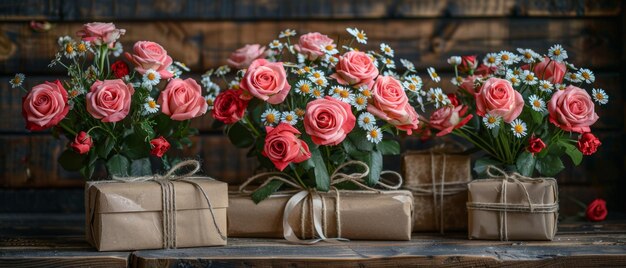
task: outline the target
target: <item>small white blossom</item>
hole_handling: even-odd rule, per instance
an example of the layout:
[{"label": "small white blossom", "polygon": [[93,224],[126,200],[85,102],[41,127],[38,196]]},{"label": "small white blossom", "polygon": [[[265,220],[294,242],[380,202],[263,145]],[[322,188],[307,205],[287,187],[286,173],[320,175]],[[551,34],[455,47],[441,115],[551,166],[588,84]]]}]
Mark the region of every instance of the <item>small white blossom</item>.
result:
[{"label": "small white blossom", "polygon": [[278,40],[273,40],[273,41],[269,43],[269,47],[273,49],[280,50],[283,48],[283,43],[282,43]]},{"label": "small white blossom", "polygon": [[531,95],[529,98],[529,103],[531,107],[534,111],[541,112],[545,110],[545,101],[536,95]]},{"label": "small white blossom", "polygon": [[25,75],[22,73],[16,73],[15,76],[8,82],[10,83],[12,88],[21,87],[25,79]]},{"label": "small white blossom", "polygon": [[313,88],[310,94],[313,98],[319,99],[324,97],[325,96],[324,92],[323,87],[322,87],[317,86]]},{"label": "small white blossom", "polygon": [[189,72],[190,70],[190,68],[186,66],[187,65],[183,63],[178,61],[174,61],[173,64],[175,65],[180,69],[184,70],[185,72]]},{"label": "small white blossom", "polygon": [[519,62],[519,58],[514,53],[507,51],[502,51],[498,53],[498,56],[501,63],[505,65],[511,65],[516,63]]},{"label": "small white blossom", "polygon": [[568,58],[567,51],[563,49],[562,45],[556,44],[550,48],[548,52],[548,56],[553,60],[559,62],[561,62]]},{"label": "small white blossom", "polygon": [[541,55],[540,55],[531,49],[526,49],[518,48],[517,50],[521,55],[521,60],[526,63],[533,63],[538,60],[540,60],[542,59]]},{"label": "small white blossom", "polygon": [[355,98],[355,96],[348,88],[341,86],[334,86],[329,94],[333,96],[332,97],[349,104],[353,102]]},{"label": "small white blossom", "polygon": [[448,64],[455,66],[460,65],[462,61],[462,58],[459,56],[453,56],[447,59]]},{"label": "small white blossom", "polygon": [[484,116],[483,118],[483,122],[488,129],[492,129],[500,125],[501,119],[501,117],[489,114],[486,114],[485,118]]},{"label": "small white blossom", "polygon": [[505,79],[509,81],[514,86],[519,86],[521,82],[521,81],[517,75],[516,75],[512,72],[508,72],[506,75]]},{"label": "small white blossom", "polygon": [[603,89],[595,89],[595,87],[592,91],[593,99],[600,104],[603,105],[608,103],[609,97]]},{"label": "small white blossom", "polygon": [[291,36],[295,36],[296,35],[296,31],[291,29],[285,29],[285,30],[280,32],[279,37],[279,38],[283,38]]},{"label": "small white blossom", "polygon": [[313,87],[312,83],[309,81],[305,80],[301,80],[297,82],[295,88],[296,93],[303,95],[307,95],[310,94]]},{"label": "small white blossom", "polygon": [[367,39],[368,39],[364,31],[361,30],[361,31],[356,28],[346,28],[346,29],[352,36],[356,38],[357,42],[364,44],[367,44]]},{"label": "small white blossom", "polygon": [[452,84],[456,86],[460,86],[463,82],[463,78],[459,76],[455,76],[457,77],[454,77],[450,80]]},{"label": "small white blossom", "polygon": [[265,126],[272,126],[278,123],[281,118],[280,116],[280,112],[274,109],[271,108],[267,110],[261,115],[261,120]]},{"label": "small white blossom", "polygon": [[376,122],[376,120],[374,116],[370,113],[368,112],[364,112],[359,115],[357,120],[358,122],[358,126],[364,130],[368,130],[367,129],[372,127],[375,126]]},{"label": "small white blossom", "polygon": [[142,81],[144,85],[156,86],[160,81],[161,77],[159,73],[154,70],[150,69],[149,69],[144,73]]},{"label": "small white blossom", "polygon": [[156,101],[151,97],[147,97],[143,106],[144,107],[143,114],[144,115],[153,114],[158,112],[160,108],[160,105],[156,103]]},{"label": "small white blossom", "polygon": [[449,102],[448,98],[447,97],[443,92],[441,88],[430,88],[430,89],[427,94],[428,98],[428,101],[433,102],[435,103],[435,107],[438,108],[441,106],[443,106]]},{"label": "small white blossom", "polygon": [[214,102],[216,97],[213,95],[208,95],[204,97],[205,101],[206,102],[208,106],[207,107],[207,111],[208,111],[212,110],[214,106]]},{"label": "small white blossom", "polygon": [[511,130],[513,133],[517,138],[521,138],[527,135],[527,126],[525,122],[524,122],[520,119],[516,119],[511,122]]},{"label": "small white blossom", "polygon": [[121,42],[116,42],[116,43],[112,50],[112,54],[116,57],[119,57],[123,52],[123,44],[122,46]]},{"label": "small white blossom", "polygon": [[582,81],[580,76],[577,73],[569,72],[567,73],[566,73],[564,78],[572,83],[578,83]]},{"label": "small white blossom", "polygon": [[542,91],[547,92],[551,92],[553,88],[553,84],[546,80],[541,80],[539,83],[539,89]]},{"label": "small white blossom", "polygon": [[329,55],[334,55],[339,53],[339,51],[337,49],[335,44],[327,44],[325,45],[321,45],[319,46],[322,52],[323,52]]},{"label": "small white blossom", "polygon": [[381,42],[380,47],[381,52],[390,57],[394,57],[394,50],[388,45],[384,43],[382,43]]},{"label": "small white blossom", "polygon": [[395,63],[393,60],[394,59],[389,58],[386,58],[382,59],[383,64],[384,62],[385,67],[390,69],[394,69],[396,68]]},{"label": "small white blossom", "polygon": [[63,49],[63,54],[66,58],[71,59],[73,59],[76,55],[77,57],[76,44],[73,42],[66,42]]},{"label": "small white blossom", "polygon": [[382,139],[383,134],[380,128],[379,128],[375,126],[370,126],[370,127],[366,129],[367,133],[366,136],[367,140],[375,144],[378,144]]},{"label": "small white blossom", "polygon": [[357,111],[359,111],[364,110],[367,106],[368,105],[367,101],[368,97],[367,97],[362,94],[356,94],[351,104],[355,107]]},{"label": "small white blossom", "polygon": [[62,36],[58,38],[57,42],[60,47],[65,48],[65,44],[73,42],[73,39],[69,36]]},{"label": "small white blossom", "polygon": [[408,60],[404,59],[400,59],[400,61],[403,66],[403,67],[407,69],[407,71],[411,72],[415,72],[416,70],[414,64]]},{"label": "small white blossom", "polygon": [[564,89],[568,86],[565,84],[555,84],[555,89],[560,90],[566,90]]},{"label": "small white blossom", "polygon": [[405,90],[409,91],[410,92],[419,93],[417,92],[421,89],[421,85],[419,84],[414,83],[411,81],[404,81],[402,84]]},{"label": "small white blossom", "polygon": [[216,69],[215,74],[218,76],[223,76],[230,72],[231,70],[229,66],[227,65],[224,65],[220,66]]},{"label": "small white blossom", "polygon": [[499,65],[500,63],[500,59],[496,53],[488,53],[483,60],[483,64],[488,67],[495,67]]},{"label": "small white blossom", "polygon": [[441,81],[441,79],[433,67],[428,67],[427,70],[429,74],[429,75],[433,81],[437,83]]},{"label": "small white blossom", "polygon": [[591,70],[583,68],[580,68],[578,71],[577,75],[579,76],[582,81],[584,81],[589,84],[593,83],[595,80],[595,76]]},{"label": "small white blossom", "polygon": [[530,85],[534,85],[538,83],[538,80],[534,73],[528,70],[525,70],[521,75],[521,79],[524,84]]},{"label": "small white blossom", "polygon": [[293,111],[286,111],[288,112],[283,112],[281,118],[281,122],[283,122],[287,123],[291,125],[296,125],[298,121],[299,118],[297,114]]}]

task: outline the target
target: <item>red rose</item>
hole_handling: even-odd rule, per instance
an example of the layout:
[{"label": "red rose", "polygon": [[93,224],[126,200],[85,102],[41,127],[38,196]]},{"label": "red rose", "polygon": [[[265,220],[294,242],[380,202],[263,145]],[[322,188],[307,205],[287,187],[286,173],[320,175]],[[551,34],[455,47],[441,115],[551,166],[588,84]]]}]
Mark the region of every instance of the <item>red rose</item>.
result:
[{"label": "red rose", "polygon": [[248,101],[241,98],[242,90],[227,90],[222,92],[218,95],[214,101],[214,107],[212,111],[212,114],[214,118],[221,121],[226,124],[232,124],[239,121],[243,117],[248,104]]},{"label": "red rose", "polygon": [[529,140],[529,144],[527,148],[528,151],[533,154],[541,152],[546,146],[544,142],[540,139],[542,138],[532,136]]},{"label": "red rose", "polygon": [[471,70],[476,69],[478,63],[476,59],[477,56],[475,55],[471,55],[469,56],[464,56],[460,57],[462,58],[461,64],[458,67],[459,71],[462,72],[468,73]]},{"label": "red rose", "polygon": [[150,143],[152,150],[151,148],[150,154],[157,157],[161,157],[168,151],[170,147],[170,143],[162,136],[159,137],[151,140]]},{"label": "red rose", "polygon": [[591,133],[584,133],[582,135],[578,141],[577,146],[578,144],[578,148],[583,154],[584,155],[590,155],[594,154],[597,150],[597,149],[601,144],[600,140],[595,136]]},{"label": "red rose", "polygon": [[266,136],[262,154],[263,155],[270,159],[278,170],[282,171],[291,163],[299,163],[305,161],[311,157],[308,145],[303,140],[299,140],[297,136],[301,134],[296,128],[286,123],[280,123],[276,128],[270,127],[266,127],[267,136]]},{"label": "red rose", "polygon": [[118,60],[111,65],[111,69],[115,77],[120,79],[129,74],[130,72],[129,67],[124,61]]},{"label": "red rose", "polygon": [[591,221],[603,221],[606,217],[608,213],[606,206],[606,201],[598,198],[594,200],[587,206],[586,211],[586,218]]},{"label": "red rose", "polygon": [[475,70],[474,75],[488,76],[492,74],[496,71],[497,68],[495,67],[487,67],[486,65],[482,64]]},{"label": "red rose", "polygon": [[452,93],[448,93],[447,96],[450,101],[451,104],[456,107],[456,106],[460,106],[458,105],[460,104],[458,99],[456,95]]},{"label": "red rose", "polygon": [[70,147],[75,151],[80,154],[84,154],[88,153],[91,148],[93,144],[92,138],[86,132],[82,131],[80,131],[76,136],[73,142],[70,143]]}]

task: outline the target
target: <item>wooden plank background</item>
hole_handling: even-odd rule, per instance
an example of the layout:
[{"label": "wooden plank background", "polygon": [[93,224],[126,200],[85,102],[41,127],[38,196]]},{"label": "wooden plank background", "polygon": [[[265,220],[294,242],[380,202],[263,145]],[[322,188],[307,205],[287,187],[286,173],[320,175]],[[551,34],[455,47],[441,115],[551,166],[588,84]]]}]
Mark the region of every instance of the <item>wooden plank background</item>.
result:
[{"label": "wooden plank background", "polygon": [[[47,65],[56,51],[56,38],[61,35],[73,35],[85,21],[112,21],[128,31],[122,40],[127,51],[137,40],[151,40],[162,44],[173,58],[186,63],[196,77],[205,70],[224,64],[230,52],[248,43],[267,43],[276,38],[280,30],[290,28],[302,33],[318,31],[333,37],[346,36],[345,27],[355,27],[366,30],[370,43],[367,48],[375,49],[380,42],[385,42],[395,49],[397,58],[406,58],[414,62],[423,76],[425,67],[434,66],[446,77],[451,77],[451,70],[444,60],[453,55],[478,54],[482,57],[486,52],[527,47],[544,52],[551,44],[560,43],[567,49],[574,64],[590,68],[597,73],[595,87],[604,88],[610,96],[610,104],[599,109],[600,119],[595,132],[604,143],[596,155],[585,158],[582,165],[574,168],[570,164],[558,178],[561,189],[562,214],[571,214],[580,210],[569,197],[585,202],[597,197],[608,199],[611,211],[626,211],[626,196],[620,193],[626,186],[624,179],[624,95],[626,71],[625,20],[622,2],[618,0],[510,0],[426,1],[392,0],[343,1],[321,0],[296,1],[284,0],[224,0],[204,1],[94,0],[90,1],[70,0],[10,0],[0,3],[0,104],[4,116],[0,122],[0,145],[4,148],[0,161],[0,194],[6,202],[0,205],[0,212],[35,209],[26,197],[37,196],[30,189],[39,189],[48,196],[66,192],[53,189],[75,189],[79,192],[83,182],[78,174],[65,171],[56,164],[56,158],[65,146],[65,141],[56,140],[47,133],[30,133],[25,130],[21,112],[21,91],[9,88],[8,81],[15,72],[27,73],[27,87],[64,75],[61,69],[48,69]],[[245,152],[232,147],[219,130],[210,129],[211,121],[207,116],[193,123],[201,130],[201,135],[194,139],[195,145],[184,153],[191,157],[201,157],[205,173],[230,182],[237,182],[254,172],[255,163],[245,157]],[[34,32],[29,26],[30,20],[49,21],[53,27],[47,32]],[[403,139],[403,149],[418,149],[426,146],[413,138]],[[81,211],[78,205],[50,206],[50,210]],[[390,158],[385,161],[389,169],[398,169],[398,158]],[[443,79],[446,86],[451,87],[447,79]]]}]

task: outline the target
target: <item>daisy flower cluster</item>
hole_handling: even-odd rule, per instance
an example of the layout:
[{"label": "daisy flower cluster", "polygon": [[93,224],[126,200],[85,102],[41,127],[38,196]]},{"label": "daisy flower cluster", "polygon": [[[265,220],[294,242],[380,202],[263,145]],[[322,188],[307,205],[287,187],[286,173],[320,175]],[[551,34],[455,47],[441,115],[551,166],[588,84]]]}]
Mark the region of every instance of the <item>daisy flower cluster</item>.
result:
[{"label": "daisy flower cluster", "polygon": [[[595,83],[595,74],[589,69],[576,67],[568,61],[569,54],[563,46],[557,44],[550,47],[544,55],[527,48],[517,48],[514,52],[505,50],[486,54],[481,60],[475,56],[452,57],[447,60],[454,68],[456,76],[450,82],[458,88],[454,98],[476,118],[476,122],[454,130],[453,133],[469,141],[489,154],[490,160],[510,166],[517,166],[519,172],[530,176],[535,170],[541,174],[550,176],[556,174],[562,166],[560,157],[566,153],[576,165],[581,162],[582,156],[594,153],[600,143],[591,132],[590,128],[599,118],[595,111],[595,105],[607,105],[609,97],[602,88],[592,88],[590,93],[583,88]],[[437,120],[433,121],[431,116],[431,126],[437,126]],[[429,91],[429,101],[435,96]]]},{"label": "daisy flower cluster", "polygon": [[[442,80],[432,67],[423,73],[431,78],[426,82],[419,76],[413,63],[407,59],[396,60],[396,52],[390,43],[372,45],[365,31],[357,28],[346,28],[349,39],[341,43],[318,31],[297,36],[296,30],[286,29],[266,45],[248,44],[232,53],[228,60],[229,66],[233,68],[235,75],[215,74],[213,82],[208,75],[202,79],[204,86],[220,84],[224,91],[216,89],[211,112],[214,118],[226,124],[225,131],[235,146],[250,148],[250,155],[256,155],[265,168],[286,172],[295,178],[312,172],[318,177],[325,177],[346,161],[357,160],[368,163],[382,155],[399,153],[399,145],[394,137],[402,133],[411,134],[417,131],[420,125],[417,111],[424,111],[427,105],[438,107],[451,106],[451,101],[438,84]],[[379,174],[368,175],[368,183],[372,185],[378,180]],[[323,185],[312,185],[296,180],[304,187],[318,187],[322,190],[326,190]]]},{"label": "daisy flower cluster", "polygon": [[[191,119],[201,116],[213,107],[213,102],[221,88],[204,77],[201,85],[194,80],[180,78],[190,70],[184,63],[173,60],[159,43],[148,41],[139,41],[134,44],[131,51],[124,53],[123,46],[119,40],[127,31],[118,28],[112,23],[95,23],[86,23],[75,37],[63,36],[57,39],[58,51],[49,66],[53,68],[65,68],[69,77],[63,80],[47,81],[28,89],[24,85],[26,75],[19,73],[9,81],[12,87],[22,89],[26,95],[23,100],[23,113],[28,131],[38,131],[50,129],[57,134],[66,136],[70,142],[58,161],[69,171],[80,171],[85,178],[90,178],[97,164],[104,163],[110,176],[139,176],[151,170],[151,163],[159,163],[166,168],[177,158],[168,158],[167,153],[171,147],[178,149],[191,145],[190,136],[198,132],[189,126]],[[228,65],[213,72],[222,75],[230,71]],[[130,167],[142,166],[142,171]]]}]

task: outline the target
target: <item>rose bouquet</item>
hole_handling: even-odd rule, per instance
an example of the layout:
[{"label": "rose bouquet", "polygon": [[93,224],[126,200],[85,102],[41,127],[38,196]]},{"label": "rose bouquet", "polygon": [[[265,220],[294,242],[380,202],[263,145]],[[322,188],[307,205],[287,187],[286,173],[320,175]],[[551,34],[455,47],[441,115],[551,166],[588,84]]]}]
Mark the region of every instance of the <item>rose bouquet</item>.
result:
[{"label": "rose bouquet", "polygon": [[[266,48],[259,45],[248,45],[234,52],[228,61],[229,65],[238,70],[230,82],[225,75],[231,69],[226,65],[208,73],[202,78],[207,87],[215,89],[210,107],[213,117],[226,125],[225,131],[233,144],[242,148],[249,148],[249,156],[256,156],[267,171],[275,171],[303,187],[326,191],[330,190],[332,175],[340,170],[345,173],[356,172],[368,173],[363,182],[373,186],[379,181],[382,169],[382,155],[399,154],[400,145],[393,137],[403,132],[409,135],[419,127],[418,115],[415,108],[423,108],[426,104],[446,105],[450,102],[440,89],[434,91],[432,101],[424,101],[423,80],[416,75],[414,65],[406,59],[399,60],[407,70],[401,76],[395,72],[394,50],[386,44],[380,44],[380,50],[363,52],[351,45],[358,43],[367,44],[366,33],[357,29],[347,28],[352,37],[342,45],[325,35],[317,32],[301,35],[296,43],[291,43],[296,31],[286,30]],[[258,202],[280,188],[283,182],[273,181],[252,194],[253,199]],[[224,78],[227,89],[222,91],[211,80],[213,76]],[[363,172],[363,165],[345,165],[357,161],[369,167],[369,172]],[[436,77],[434,70],[431,76]]]},{"label": "rose bouquet", "polygon": [[[459,88],[454,97],[456,105],[441,108],[432,114],[429,121],[431,127],[440,131],[437,135],[452,133],[469,141],[487,153],[488,157],[477,160],[475,171],[481,174],[487,165],[495,165],[530,176],[536,171],[541,175],[554,176],[564,168],[561,156],[568,155],[576,166],[582,161],[583,155],[593,154],[601,143],[591,132],[590,128],[599,118],[595,111],[594,101],[601,105],[608,103],[608,95],[601,89],[592,89],[592,96],[581,87],[586,84],[592,84],[595,79],[593,72],[585,68],[578,68],[564,60],[569,57],[561,45],[553,45],[546,55],[541,55],[530,49],[518,49],[519,54],[506,51],[495,53],[488,53],[480,66],[475,56],[451,57],[448,62],[454,66],[456,75],[451,82]],[[466,114],[475,117],[471,120],[459,120]]]},{"label": "rose bouquet", "polygon": [[191,145],[189,137],[198,131],[189,127],[190,119],[206,113],[208,105],[202,94],[202,87],[192,79],[180,79],[183,70],[189,71],[184,65],[173,61],[164,48],[155,42],[141,41],[134,44],[132,53],[125,53],[125,57],[135,68],[131,68],[124,60],[110,61],[122,55],[122,45],[117,40],[126,33],[124,29],[117,29],[113,23],[88,23],[76,34],[81,40],[75,40],[68,36],[58,38],[60,49],[50,66],[60,65],[68,71],[69,79],[63,82],[59,80],[36,85],[29,91],[22,86],[24,75],[18,73],[11,82],[12,86],[22,88],[27,94],[23,99],[23,113],[27,130],[38,131],[52,128],[54,135],[64,134],[70,141],[68,147],[60,156],[59,162],[67,170],[80,172],[86,178],[92,178],[96,163],[104,162],[109,175],[123,176],[130,175],[136,176],[153,174],[152,164],[168,169],[177,159],[168,159],[166,154],[171,146],[182,149],[184,145]]}]

